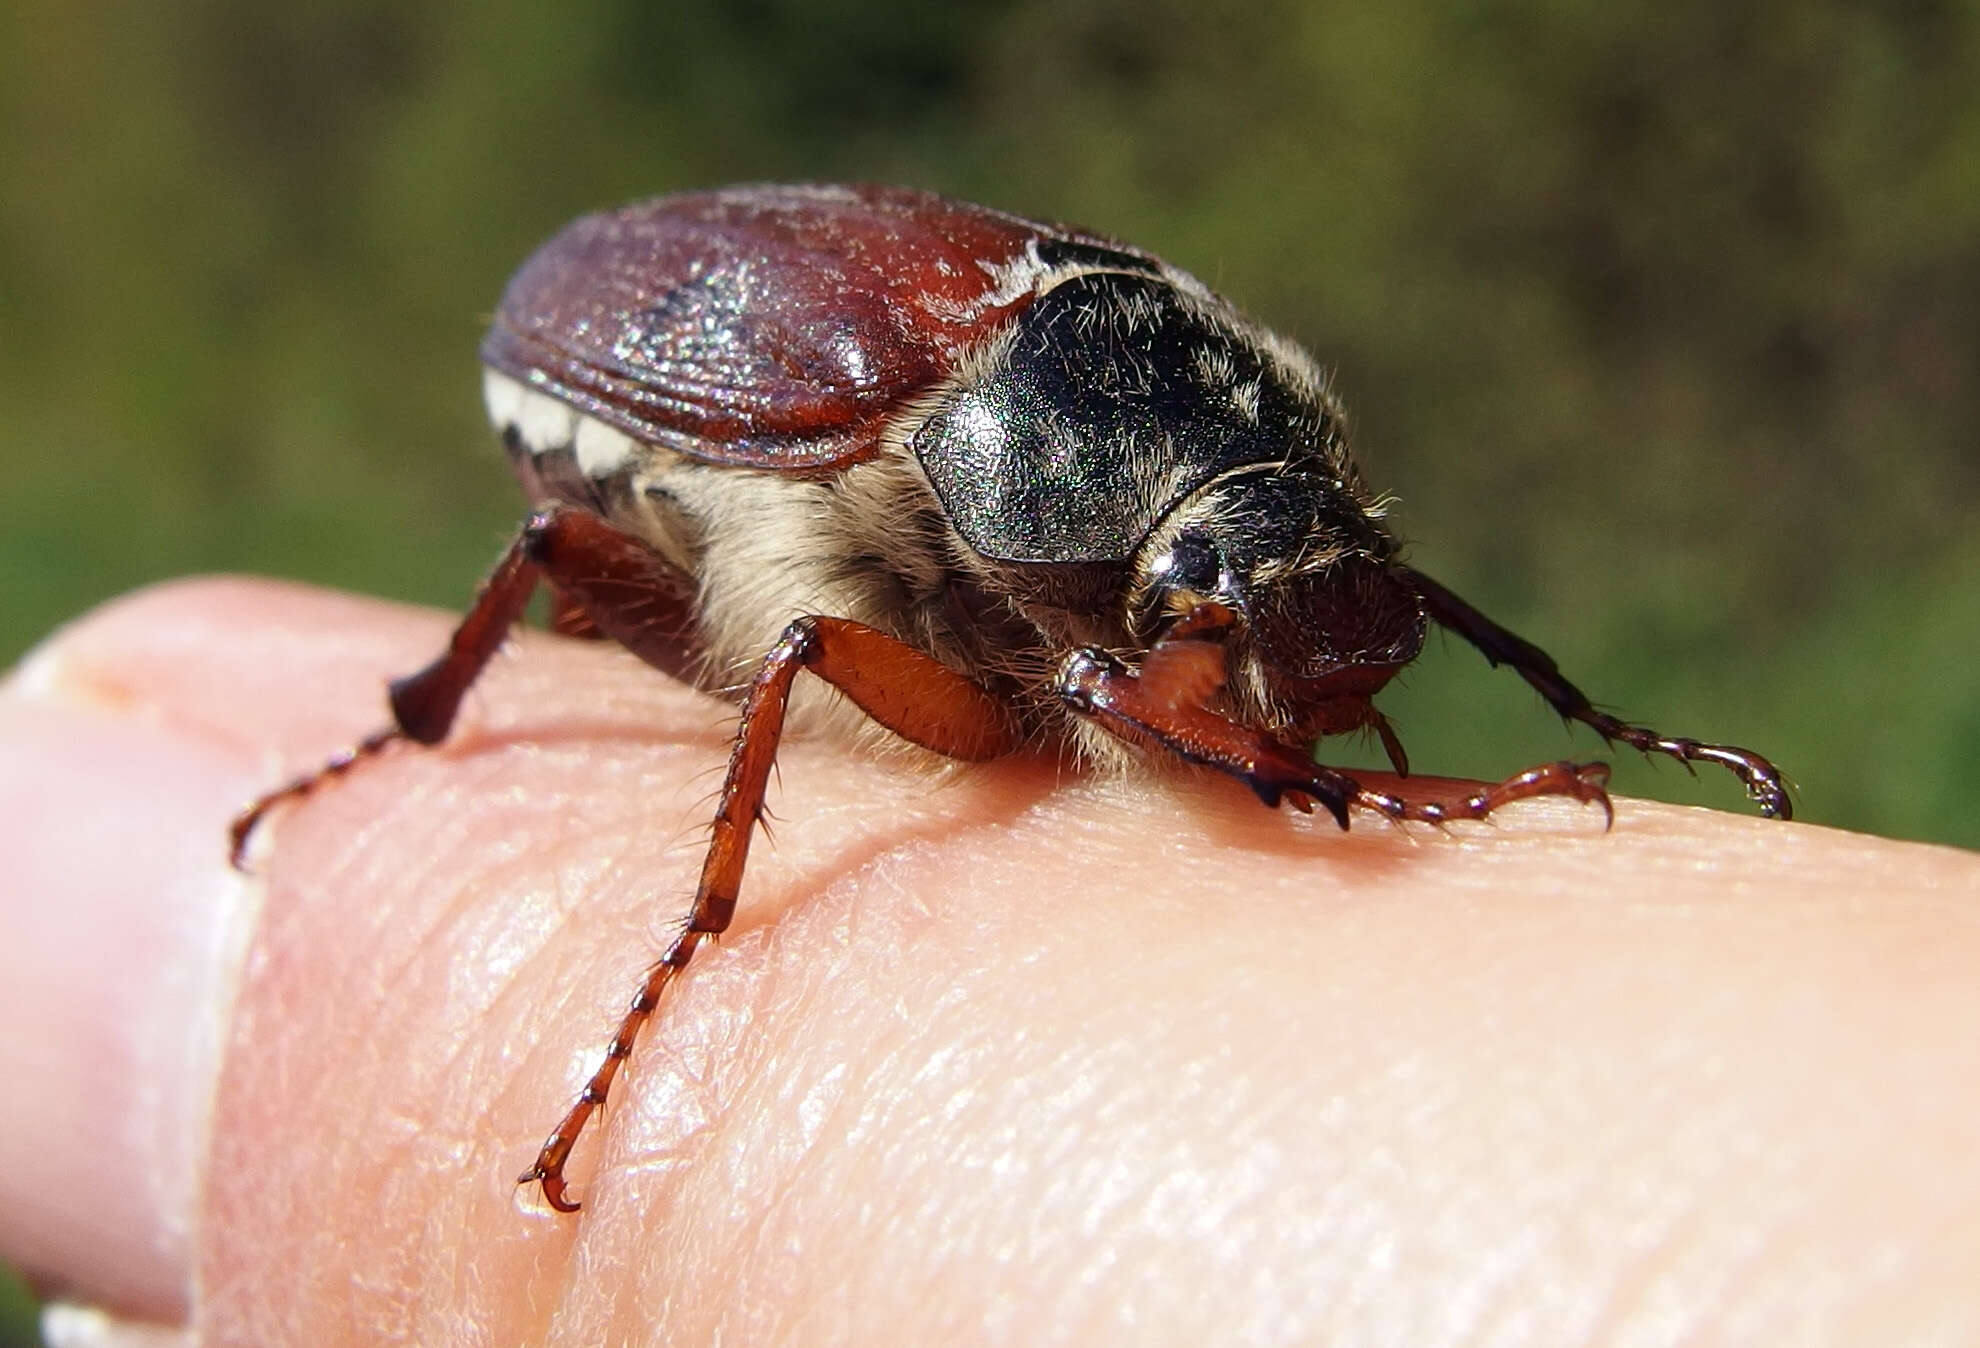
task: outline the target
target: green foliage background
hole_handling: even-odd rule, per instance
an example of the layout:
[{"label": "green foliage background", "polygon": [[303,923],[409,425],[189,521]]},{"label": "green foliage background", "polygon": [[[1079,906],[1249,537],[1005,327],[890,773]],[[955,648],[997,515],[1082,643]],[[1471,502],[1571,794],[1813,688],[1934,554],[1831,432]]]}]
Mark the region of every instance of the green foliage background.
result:
[{"label": "green foliage background", "polygon": [[[281,573],[451,606],[461,602],[519,509],[477,410],[473,344],[509,270],[578,211],[668,189],[754,178],[893,179],[1099,227],[1156,248],[1313,347],[1340,374],[1373,478],[1398,494],[1418,562],[1546,646],[1597,696],[1656,725],[1760,746],[1794,772],[1805,818],[1915,837],[1980,844],[1980,538],[1980,11],[1949,0],[1862,7],[1825,0],[1437,6],[985,0],[938,6],[872,0],[274,5],[246,0],[72,6],[39,0],[12,8],[0,69],[0,439],[9,507],[0,539],[0,656],[96,601],[153,578],[212,567]],[[1422,769],[1485,775],[1592,745],[1566,736],[1524,688],[1454,648],[1433,651],[1392,707]],[[1736,805],[1728,784],[1629,763],[1624,790]]]},{"label": "green foliage background", "polygon": [[[1980,15],[1971,3],[1640,3],[1376,7],[982,0],[942,6],[845,0],[526,4],[54,4],[15,7],[0,72],[0,439],[10,506],[0,541],[0,655],[95,601],[152,578],[211,567],[274,572],[454,606],[466,595],[519,506],[479,419],[472,355],[482,320],[513,265],[565,219],[587,208],[686,186],[756,178],[894,179],[1097,227],[1154,247],[1309,344],[1340,373],[1373,477],[1399,495],[1417,561],[1545,645],[1597,696],[1654,724],[1761,746],[1795,773],[1806,818],[1910,836],[1980,844],[1980,539]],[[1457,650],[1433,653],[1393,708],[1423,769],[1489,775],[1572,746],[1528,692]],[[1731,804],[1738,793],[1632,763],[1623,789]]]},{"label": "green foliage background", "polygon": [[[457,606],[519,513],[478,408],[473,346],[506,275],[537,242],[578,211],[682,187],[758,178],[891,179],[1093,226],[1157,249],[1320,352],[1349,394],[1371,476],[1398,494],[1418,562],[1533,639],[1608,703],[1662,727],[1762,747],[1795,774],[1806,819],[1911,837],[1980,845],[1980,9],[1959,0],[1789,0],[1355,6],[1266,0],[1231,6],[1158,0],[719,0],[442,4],[22,0],[0,18],[0,658],[121,589],[190,570],[249,569]],[[1437,646],[1390,706],[1422,770],[1488,775],[1594,745],[1566,735],[1522,684]],[[1623,762],[1622,790],[1737,806],[1730,784]]]}]

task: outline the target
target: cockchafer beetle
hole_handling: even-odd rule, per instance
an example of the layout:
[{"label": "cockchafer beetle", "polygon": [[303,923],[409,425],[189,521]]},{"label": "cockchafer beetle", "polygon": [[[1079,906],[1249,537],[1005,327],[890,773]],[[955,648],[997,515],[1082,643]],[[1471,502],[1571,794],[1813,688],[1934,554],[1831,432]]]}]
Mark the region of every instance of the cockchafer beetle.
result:
[{"label": "cockchafer beetle", "polygon": [[567,1212],[565,1162],[667,984],[731,919],[798,670],[843,693],[796,709],[842,732],[868,724],[949,759],[986,760],[1032,745],[1107,764],[1174,757],[1237,777],[1268,806],[1323,807],[1346,829],[1351,805],[1402,821],[1481,818],[1510,801],[1553,793],[1608,807],[1605,764],[1546,763],[1454,801],[1412,800],[1315,762],[1308,747],[1326,735],[1372,729],[1404,777],[1404,751],[1371,697],[1418,654],[1433,621],[1519,673],[1560,713],[1636,750],[1730,768],[1766,816],[1790,817],[1790,800],[1772,763],[1742,748],[1666,736],[1598,712],[1547,656],[1405,563],[1351,455],[1341,406],[1314,360],[1173,266],[1109,238],[891,186],[749,186],[661,198],[576,220],[527,261],[510,283],[481,350],[487,408],[534,507],[441,657],[390,687],[392,726],[248,808],[234,824],[235,858],[264,812],[400,738],[435,744],[540,582],[550,587],[558,629],[612,639],[661,670],[708,689],[740,691],[741,715],[697,892],[684,928],[631,1002],[601,1064],[522,1178]]}]

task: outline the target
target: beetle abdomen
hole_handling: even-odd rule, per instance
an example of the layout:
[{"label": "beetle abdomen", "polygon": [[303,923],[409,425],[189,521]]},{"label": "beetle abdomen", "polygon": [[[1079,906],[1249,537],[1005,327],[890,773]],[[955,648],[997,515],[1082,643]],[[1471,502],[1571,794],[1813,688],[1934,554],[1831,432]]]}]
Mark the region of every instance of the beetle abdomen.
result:
[{"label": "beetle abdomen", "polygon": [[532,501],[559,500],[585,505],[604,513],[605,484],[624,476],[641,448],[630,437],[547,393],[533,389],[492,368],[484,371],[483,390],[487,412],[510,455],[512,464]]}]

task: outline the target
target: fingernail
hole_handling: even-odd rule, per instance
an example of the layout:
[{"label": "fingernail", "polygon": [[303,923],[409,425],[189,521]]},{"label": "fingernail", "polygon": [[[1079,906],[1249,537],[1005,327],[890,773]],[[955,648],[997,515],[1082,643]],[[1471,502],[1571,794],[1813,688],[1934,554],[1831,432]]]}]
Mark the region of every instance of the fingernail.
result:
[{"label": "fingernail", "polygon": [[0,1254],[70,1298],[158,1324],[184,1323],[190,1299],[191,1228],[222,1038],[256,901],[254,886],[224,866],[224,822],[255,774],[244,750],[203,739],[196,729],[149,713],[141,703],[100,700],[64,678],[59,642],[28,662],[0,692],[0,853],[13,871],[0,902],[8,935],[0,943],[0,985],[9,990],[0,1035],[0,1155]]},{"label": "fingernail", "polygon": [[192,1348],[194,1338],[191,1329],[157,1325],[112,1315],[99,1309],[58,1302],[44,1307],[42,1314],[41,1333],[47,1348]]}]

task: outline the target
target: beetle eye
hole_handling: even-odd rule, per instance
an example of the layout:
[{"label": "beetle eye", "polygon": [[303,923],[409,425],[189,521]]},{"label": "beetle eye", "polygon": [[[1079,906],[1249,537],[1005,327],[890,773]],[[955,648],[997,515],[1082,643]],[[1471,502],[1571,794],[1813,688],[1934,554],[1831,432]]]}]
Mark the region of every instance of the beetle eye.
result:
[{"label": "beetle eye", "polygon": [[1228,587],[1224,583],[1227,579],[1223,557],[1212,541],[1204,534],[1193,529],[1185,529],[1177,535],[1167,550],[1155,558],[1150,565],[1150,578],[1155,588],[1165,593],[1192,592],[1208,597],[1218,595]]}]

